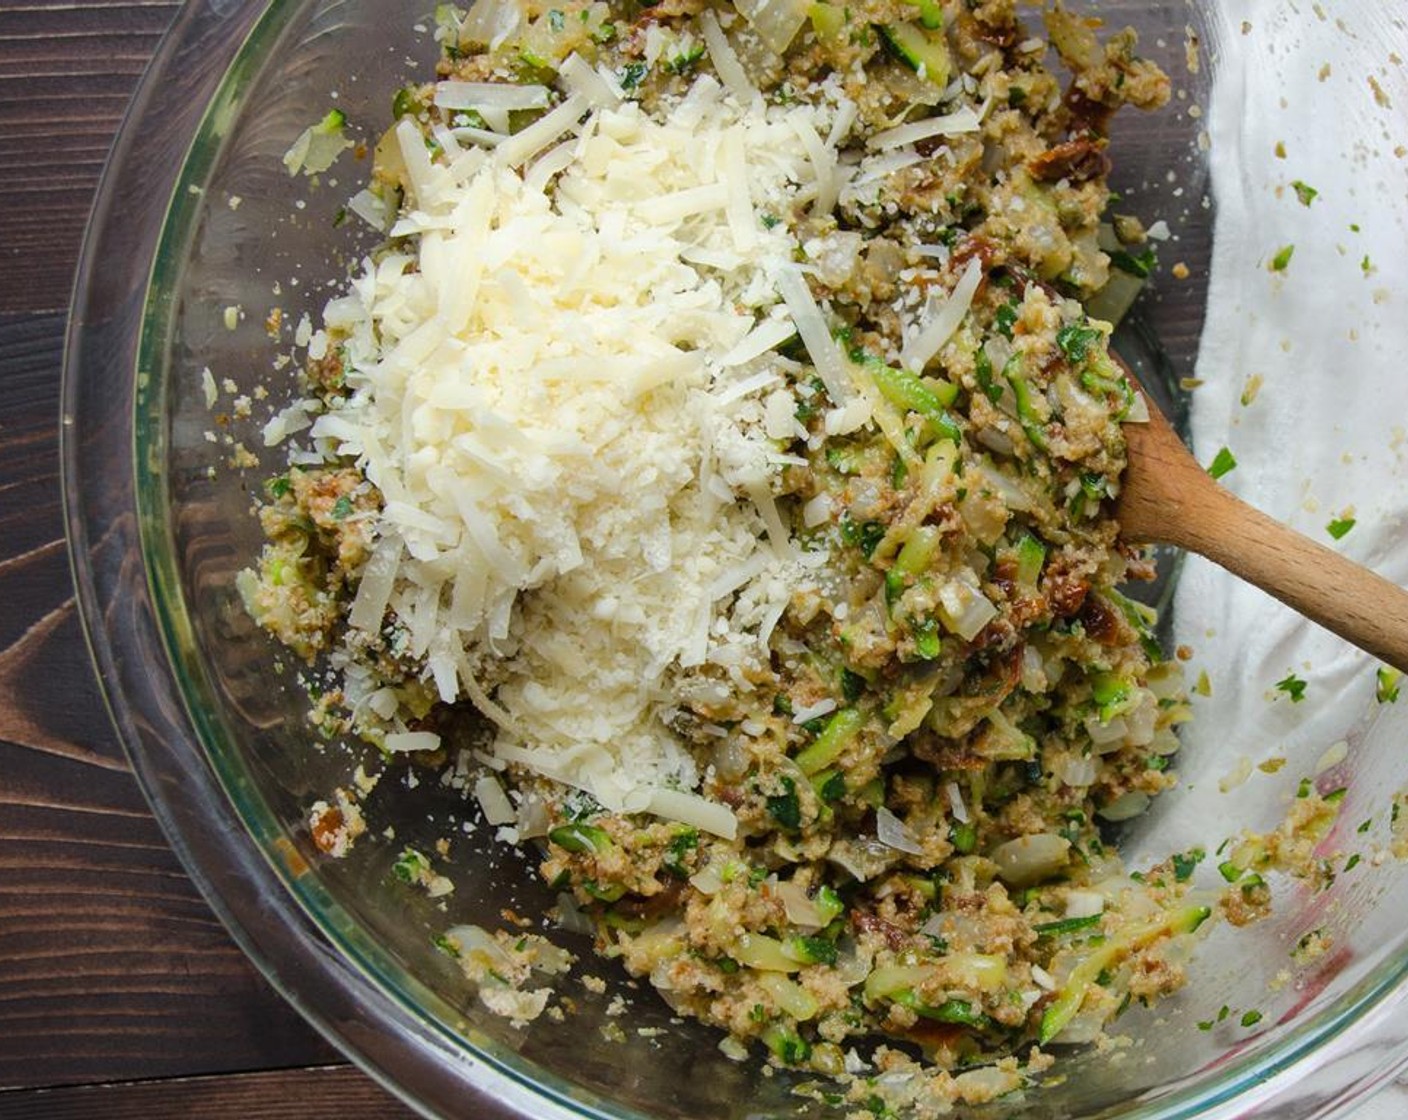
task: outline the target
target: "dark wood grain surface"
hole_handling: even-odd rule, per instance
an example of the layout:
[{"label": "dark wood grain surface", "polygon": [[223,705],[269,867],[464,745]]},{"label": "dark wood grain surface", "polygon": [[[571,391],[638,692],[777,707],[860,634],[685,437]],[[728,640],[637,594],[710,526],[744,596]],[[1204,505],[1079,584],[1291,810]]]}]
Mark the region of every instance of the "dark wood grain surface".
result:
[{"label": "dark wood grain surface", "polygon": [[170,0],[0,0],[0,1118],[125,1117],[273,1118],[356,1109],[363,1116],[400,1117],[412,1114],[339,1057],[274,993],[243,957],[187,879],[148,810],[112,732],[90,664],[76,613],[63,536],[58,465],[59,386],[66,307],[87,215],[108,148],[136,82],[178,5]]}]

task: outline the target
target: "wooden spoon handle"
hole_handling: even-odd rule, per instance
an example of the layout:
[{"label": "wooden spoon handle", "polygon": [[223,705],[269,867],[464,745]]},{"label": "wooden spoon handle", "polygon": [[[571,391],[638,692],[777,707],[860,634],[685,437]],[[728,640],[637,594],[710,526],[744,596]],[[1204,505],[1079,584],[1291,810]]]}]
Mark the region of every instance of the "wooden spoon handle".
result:
[{"label": "wooden spoon handle", "polygon": [[1408,591],[1251,507],[1204,474],[1195,503],[1196,515],[1168,519],[1158,538],[1202,555],[1239,577],[1263,589],[1307,617],[1396,668],[1408,673]]}]

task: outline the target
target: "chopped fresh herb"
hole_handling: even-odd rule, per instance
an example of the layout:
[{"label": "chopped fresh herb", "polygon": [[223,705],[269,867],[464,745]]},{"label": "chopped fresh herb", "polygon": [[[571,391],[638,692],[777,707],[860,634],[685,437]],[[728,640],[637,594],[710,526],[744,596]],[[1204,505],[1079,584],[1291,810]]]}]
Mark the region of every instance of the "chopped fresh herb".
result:
[{"label": "chopped fresh herb", "polygon": [[782,827],[793,830],[800,828],[801,822],[801,809],[795,782],[791,777],[783,776],[781,782],[784,793],[766,797],[766,807],[769,814]]},{"label": "chopped fresh herb", "polygon": [[285,475],[269,479],[265,484],[266,492],[274,499],[281,498],[290,492],[291,484],[289,477]]},{"label": "chopped fresh herb", "polygon": [[1367,818],[1359,824],[1356,831],[1360,834],[1365,834],[1371,829],[1373,823],[1372,818]]},{"label": "chopped fresh herb", "polygon": [[841,673],[841,685],[843,696],[847,703],[855,703],[865,691],[866,685],[866,679],[849,669],[843,669]]},{"label": "chopped fresh herb", "polygon": [[1302,778],[1298,786],[1296,795],[1297,799],[1304,799],[1309,798],[1314,789],[1313,781],[1309,778]]},{"label": "chopped fresh herb", "polygon": [[843,542],[860,548],[865,558],[869,559],[884,536],[886,531],[884,524],[877,521],[856,522],[847,515],[841,519],[840,529]]},{"label": "chopped fresh herb", "polygon": [[971,823],[955,822],[950,829],[949,839],[955,850],[961,854],[970,854],[975,850],[977,838],[976,830]]},{"label": "chopped fresh herb", "polygon": [[435,948],[446,955],[457,959],[461,953],[460,946],[455,940],[445,935],[441,934],[433,937],[432,942]]},{"label": "chopped fresh herb", "polygon": [[1013,336],[1013,329],[1019,314],[1019,304],[1015,301],[1009,301],[998,308],[994,318],[994,324],[997,331],[1004,337],[1010,340]]},{"label": "chopped fresh herb", "polygon": [[1361,261],[1361,270],[1366,277],[1372,274],[1375,269],[1370,257],[1367,253]]},{"label": "chopped fresh herb", "polygon": [[1376,699],[1379,704],[1394,703],[1398,700],[1400,693],[1400,684],[1403,674],[1399,669],[1381,665],[1376,671]]},{"label": "chopped fresh herb", "polygon": [[1249,1028],[1255,1025],[1261,1021],[1263,1017],[1262,1012],[1255,1010],[1250,1010],[1242,1015],[1240,1022],[1242,1027]]},{"label": "chopped fresh herb", "polygon": [[846,783],[843,775],[838,771],[827,777],[818,790],[819,795],[823,801],[830,803],[841,800],[846,795]]},{"label": "chopped fresh herb", "polygon": [[1291,184],[1301,204],[1308,207],[1318,195],[1319,191],[1300,180],[1294,180]]},{"label": "chopped fresh herb", "polygon": [[1269,269],[1274,272],[1285,272],[1294,254],[1295,245],[1287,245],[1279,249],[1273,257],[1269,265]]},{"label": "chopped fresh herb", "polygon": [[1070,362],[1076,364],[1084,361],[1093,345],[1097,343],[1102,336],[1102,332],[1088,324],[1072,323],[1059,328],[1056,337],[1057,344]]},{"label": "chopped fresh herb", "polygon": [[1156,250],[1152,246],[1148,246],[1136,256],[1124,250],[1116,250],[1109,254],[1110,264],[1121,271],[1140,279],[1147,278],[1158,265]]},{"label": "chopped fresh herb", "polygon": [[412,848],[405,848],[392,866],[392,872],[397,879],[404,883],[411,884],[417,882],[422,874],[430,870],[430,862],[423,854]]},{"label": "chopped fresh herb", "polygon": [[781,219],[775,215],[769,213],[765,213],[760,216],[760,221],[764,228],[770,230],[774,228],[780,223]]},{"label": "chopped fresh herb", "polygon": [[1003,397],[1003,386],[994,379],[992,363],[984,348],[979,347],[974,356],[975,370],[975,377],[979,388],[990,401],[995,404]]},{"label": "chopped fresh herb", "polygon": [[1344,867],[1344,871],[1347,872],[1351,870],[1361,862],[1361,855],[1358,853],[1354,853],[1348,859]]},{"label": "chopped fresh herb", "polygon": [[1223,878],[1230,883],[1236,882],[1244,873],[1244,869],[1231,860],[1227,860],[1219,864],[1218,869]]},{"label": "chopped fresh herb", "polygon": [[637,88],[647,72],[648,66],[645,62],[633,61],[625,65],[620,76],[620,84],[623,91],[630,92]]},{"label": "chopped fresh herb", "polygon": [[339,521],[346,519],[353,512],[353,505],[350,497],[346,495],[342,495],[336,499],[332,507],[331,512],[333,519]]},{"label": "chopped fresh herb", "polygon": [[1219,479],[1232,471],[1237,465],[1237,461],[1230,449],[1224,446],[1216,454],[1207,469],[1209,475],[1215,479]]},{"label": "chopped fresh herb", "polygon": [[1307,682],[1291,672],[1285,678],[1275,683],[1275,689],[1289,696],[1293,703],[1301,702],[1304,698]]},{"label": "chopped fresh herb", "polygon": [[1326,530],[1333,539],[1340,540],[1354,528],[1356,521],[1353,517],[1333,519],[1326,525]]},{"label": "chopped fresh herb", "polygon": [[1348,791],[1347,787],[1342,786],[1330,791],[1323,795],[1323,801],[1329,804],[1337,804],[1347,796]]},{"label": "chopped fresh herb", "polygon": [[678,879],[687,879],[690,873],[686,861],[691,853],[698,849],[699,835],[697,829],[685,827],[676,832],[669,844],[661,865],[669,874]]},{"label": "chopped fresh herb", "polygon": [[1195,848],[1186,853],[1173,854],[1172,859],[1176,882],[1186,882],[1191,878],[1198,864],[1205,858],[1206,854],[1202,848]]}]

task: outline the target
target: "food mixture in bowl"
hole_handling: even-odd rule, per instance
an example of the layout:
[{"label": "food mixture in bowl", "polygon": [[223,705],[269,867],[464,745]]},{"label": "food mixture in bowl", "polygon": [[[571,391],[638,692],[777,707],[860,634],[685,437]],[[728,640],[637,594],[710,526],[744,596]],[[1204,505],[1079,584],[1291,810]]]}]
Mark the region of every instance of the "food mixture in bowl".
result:
[{"label": "food mixture in bowl", "polygon": [[[1112,510],[1125,460],[1121,423],[1140,421],[1143,401],[1108,354],[1109,334],[1149,260],[1140,222],[1110,213],[1106,127],[1115,109],[1163,106],[1170,84],[1125,31],[1107,34],[1056,6],[1039,33],[1020,24],[1010,0],[623,4],[479,1],[469,12],[441,11],[438,80],[403,88],[353,211],[387,233],[314,329],[307,323],[303,395],[265,430],[290,446],[289,471],[269,482],[260,515],[268,544],[240,588],[257,622],[311,665],[312,720],[326,737],[366,740],[380,761],[310,811],[314,843],[336,857],[379,823],[363,804],[379,776],[408,767],[465,787],[506,842],[535,846],[565,925],[590,924],[598,951],[651,983],[676,1011],[722,1028],[725,1051],[846,1078],[858,1105],[873,1099],[875,1070],[922,1069],[897,1104],[934,1109],[1008,1093],[1047,1067],[1046,1045],[1093,1041],[1132,1001],[1151,1002],[1181,985],[1190,936],[1216,910],[1240,924],[1269,903],[1260,871],[1305,859],[1334,814],[1333,798],[1302,797],[1283,831],[1221,852],[1225,893],[1192,893],[1200,849],[1130,871],[1101,834],[1173,784],[1174,728],[1189,712],[1180,671],[1152,638],[1153,613],[1119,588],[1154,575],[1150,558],[1120,542]],[[567,956],[538,936],[454,926],[442,938],[494,1009],[523,1022],[543,1012]],[[320,170],[347,145],[333,114],[289,152],[291,169]],[[435,893],[454,887],[431,855],[406,850],[397,873]]]}]

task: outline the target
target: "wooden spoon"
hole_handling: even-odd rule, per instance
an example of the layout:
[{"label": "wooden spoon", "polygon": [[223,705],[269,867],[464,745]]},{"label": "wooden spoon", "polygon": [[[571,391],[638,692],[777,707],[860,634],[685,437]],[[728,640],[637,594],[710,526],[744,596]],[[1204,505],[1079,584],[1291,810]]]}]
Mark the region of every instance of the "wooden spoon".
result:
[{"label": "wooden spoon", "polygon": [[[1115,511],[1124,540],[1136,543],[1164,543],[1195,552],[1281,600],[1294,610],[1397,669],[1408,672],[1408,591],[1300,534],[1241,501],[1217,483],[1197,461],[1146,392],[1150,421],[1123,425],[1128,447],[1128,465]],[[1144,392],[1129,367],[1112,354],[1132,383]]]}]

